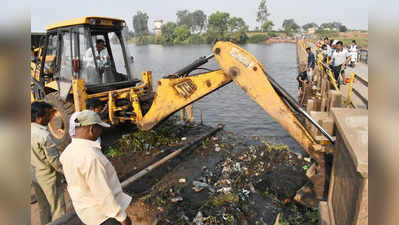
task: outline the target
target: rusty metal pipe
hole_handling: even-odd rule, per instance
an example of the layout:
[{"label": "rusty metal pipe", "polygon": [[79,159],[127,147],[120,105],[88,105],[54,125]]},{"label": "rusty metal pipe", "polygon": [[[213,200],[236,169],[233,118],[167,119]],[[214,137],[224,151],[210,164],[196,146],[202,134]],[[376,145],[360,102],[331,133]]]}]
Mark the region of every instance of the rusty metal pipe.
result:
[{"label": "rusty metal pipe", "polygon": [[319,124],[304,110],[302,108],[290,94],[283,88],[272,78],[265,72],[264,72],[271,84],[280,96],[288,102],[296,111],[300,113],[308,119],[324,136],[328,138],[331,143],[334,144],[335,140],[325,131],[323,127]]}]

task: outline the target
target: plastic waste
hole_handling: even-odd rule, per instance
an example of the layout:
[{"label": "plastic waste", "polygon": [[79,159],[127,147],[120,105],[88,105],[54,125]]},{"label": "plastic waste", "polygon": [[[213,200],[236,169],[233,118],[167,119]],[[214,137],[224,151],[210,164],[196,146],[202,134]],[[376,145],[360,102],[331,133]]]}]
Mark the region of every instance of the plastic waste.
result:
[{"label": "plastic waste", "polygon": [[193,223],[197,225],[201,225],[205,224],[203,222],[203,216],[201,211],[199,211],[196,215],[194,219],[193,218]]},{"label": "plastic waste", "polygon": [[181,184],[182,184],[186,183],[186,179],[185,178],[181,178],[177,181]]},{"label": "plastic waste", "polygon": [[198,192],[204,189],[205,188],[207,188],[209,191],[214,192],[216,191],[208,184],[203,182],[195,181],[193,181],[193,187],[194,185],[193,190],[197,192]]},{"label": "plastic waste", "polygon": [[178,202],[183,201],[183,198],[179,196],[179,197],[172,198],[171,201],[171,202],[175,203]]}]

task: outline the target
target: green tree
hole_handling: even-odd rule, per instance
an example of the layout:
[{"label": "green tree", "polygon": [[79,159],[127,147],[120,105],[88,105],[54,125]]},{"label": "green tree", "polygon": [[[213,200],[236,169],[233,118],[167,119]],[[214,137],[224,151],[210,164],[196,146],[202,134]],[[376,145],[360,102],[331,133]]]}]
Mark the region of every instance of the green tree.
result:
[{"label": "green tree", "polygon": [[144,12],[138,11],[133,17],[133,26],[134,30],[137,35],[143,35],[148,33],[148,22],[149,16]]},{"label": "green tree", "polygon": [[201,10],[197,10],[192,13],[192,25],[193,25],[192,29],[194,32],[198,31],[200,32],[205,28],[206,24],[207,17],[205,13]]},{"label": "green tree", "polygon": [[334,30],[339,30],[342,25],[342,23],[340,22],[332,22],[331,25]]},{"label": "green tree", "polygon": [[299,29],[300,28],[298,24],[295,23],[294,19],[285,19],[283,22],[282,26],[284,30],[287,34],[287,35],[291,35],[293,31],[294,32],[297,32]]},{"label": "green tree", "polygon": [[263,23],[262,26],[262,32],[269,32],[273,29],[272,28],[274,25],[272,21],[267,21]]},{"label": "green tree", "polygon": [[346,32],[348,30],[346,26],[344,25],[342,25],[339,27],[339,31],[342,32]]},{"label": "green tree", "polygon": [[208,21],[208,30],[217,34],[223,37],[224,34],[228,29],[229,13],[216,11],[217,12],[210,15]]},{"label": "green tree", "polygon": [[308,23],[302,26],[303,30],[308,30],[310,28],[314,28],[312,27],[317,28],[318,28],[318,25],[316,23],[312,22],[313,23]]},{"label": "green tree", "polygon": [[332,29],[331,24],[329,23],[322,23],[320,26],[321,29],[324,29],[329,28],[327,29]]},{"label": "green tree", "polygon": [[327,23],[322,23],[320,26],[321,29],[325,29],[336,30],[338,31],[339,30],[342,25],[343,27],[342,23],[338,22],[331,22]]},{"label": "green tree", "polygon": [[241,18],[237,17],[233,17],[229,19],[228,23],[229,31],[232,32],[237,32],[241,31],[242,32],[246,32],[248,30],[248,26],[246,25],[244,20]]},{"label": "green tree", "polygon": [[162,25],[161,30],[162,34],[161,39],[161,44],[172,44],[174,42],[175,36],[174,32],[176,27],[176,23],[172,22],[168,22],[168,23]]},{"label": "green tree", "polygon": [[269,36],[264,34],[256,34],[254,35],[250,37],[249,36],[248,42],[251,43],[261,43],[267,41],[269,38]]},{"label": "green tree", "polygon": [[177,25],[179,26],[184,24],[191,29],[192,29],[193,25],[193,15],[187,10],[180,10],[179,12],[178,10],[176,14],[177,18]]},{"label": "green tree", "polygon": [[237,31],[239,32],[229,33],[231,34],[227,35],[226,40],[239,44],[243,44],[247,42],[248,38],[248,37],[245,31]]},{"label": "green tree", "polygon": [[267,5],[266,4],[266,0],[261,0],[261,1],[258,7],[257,18],[256,20],[259,24],[261,26],[267,21],[267,17],[271,14],[268,13]]},{"label": "green tree", "polygon": [[186,24],[182,24],[184,25],[177,26],[174,30],[174,34],[175,38],[174,41],[177,42],[182,42],[189,38],[191,33],[190,34],[190,30]]}]

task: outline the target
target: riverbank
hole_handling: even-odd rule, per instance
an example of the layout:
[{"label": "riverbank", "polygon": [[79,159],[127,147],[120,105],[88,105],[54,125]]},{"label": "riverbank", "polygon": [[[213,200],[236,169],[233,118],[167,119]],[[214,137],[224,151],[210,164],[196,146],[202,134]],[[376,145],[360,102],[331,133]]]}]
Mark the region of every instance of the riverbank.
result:
[{"label": "riverbank", "polygon": [[286,33],[277,31],[263,32],[257,32],[251,31],[247,32],[243,31],[238,31],[234,32],[227,32],[223,34],[216,34],[205,32],[204,33],[190,34],[182,38],[178,38],[174,35],[159,35],[151,34],[133,37],[127,42],[138,45],[146,45],[150,44],[163,45],[186,45],[209,44],[214,44],[217,40],[224,41],[229,41],[237,44],[256,43],[295,43],[294,38],[288,37]]},{"label": "riverbank", "polygon": [[[317,210],[296,204],[293,200],[297,190],[305,183],[309,182],[305,174],[310,165],[305,157],[292,153],[286,145],[275,145],[263,141],[258,137],[246,138],[227,131],[220,131],[215,135],[204,140],[200,146],[171,160],[129,186],[127,191],[134,199],[128,211],[135,224],[193,224],[256,224],[260,223],[273,224],[279,216],[280,222],[286,222],[290,224],[317,224]],[[125,176],[126,167],[132,168],[137,172],[149,158],[165,151],[154,148],[150,153],[141,152],[129,153],[129,157],[114,158],[112,161],[120,176]],[[192,141],[213,128],[200,125],[190,126],[178,125],[174,128],[181,131],[181,136],[174,144],[176,148]],[[117,142],[125,142],[131,140],[127,135]]]},{"label": "riverbank", "polygon": [[294,43],[295,45],[296,41],[295,39],[284,39],[273,38],[269,39],[265,42],[269,44],[276,43]]},{"label": "riverbank", "polygon": [[[143,177],[129,185],[125,191],[134,198],[127,211],[134,224],[150,225],[157,224],[274,224],[277,219],[280,223],[297,224],[317,224],[317,210],[297,204],[292,200],[296,192],[301,186],[309,181],[305,174],[310,165],[310,159],[304,156],[295,154],[289,150],[288,146],[280,144],[276,145],[265,141],[258,137],[245,137],[237,135],[231,132],[223,130],[207,138],[197,147],[182,153],[177,157],[166,162]],[[212,127],[197,124],[189,125],[179,123],[175,124],[167,122],[162,124],[156,131],[151,131],[152,143],[138,132],[125,134],[122,138],[117,139],[106,151],[106,155],[114,166],[121,181],[133,175],[166,154],[184,146],[213,129]],[[77,217],[67,224],[74,225],[82,225]],[[137,137],[146,149],[136,145],[133,141]],[[34,204],[33,218],[38,218],[37,204]],[[67,193],[65,192],[68,208],[72,208]],[[165,135],[162,131],[169,130],[170,137]]]}]

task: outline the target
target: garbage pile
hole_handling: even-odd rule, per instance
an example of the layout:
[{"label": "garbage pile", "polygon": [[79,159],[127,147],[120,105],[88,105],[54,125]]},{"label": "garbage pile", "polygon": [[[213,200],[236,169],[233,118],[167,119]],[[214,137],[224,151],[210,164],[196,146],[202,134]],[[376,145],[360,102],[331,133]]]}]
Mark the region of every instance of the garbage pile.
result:
[{"label": "garbage pile", "polygon": [[[285,145],[271,145],[266,142],[260,142],[256,145],[249,145],[233,134],[224,131],[214,137],[203,142],[202,147],[196,150],[183,164],[171,172],[176,175],[167,177],[154,186],[151,192],[139,199],[143,201],[157,209],[157,224],[192,224],[199,225],[222,224],[274,224],[278,217],[281,224],[318,224],[317,210],[301,206],[293,201],[296,191],[302,187],[305,183],[309,182],[305,174],[311,163],[311,159],[292,153]],[[172,178],[181,174],[185,177]],[[189,168],[191,172],[183,173]],[[198,172],[195,168],[199,168]]]}]

